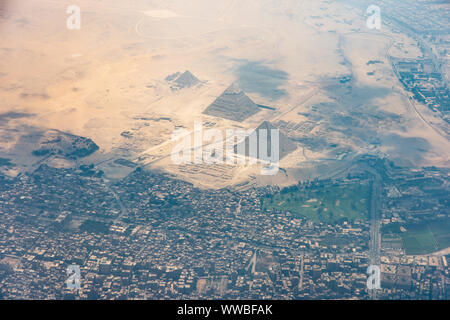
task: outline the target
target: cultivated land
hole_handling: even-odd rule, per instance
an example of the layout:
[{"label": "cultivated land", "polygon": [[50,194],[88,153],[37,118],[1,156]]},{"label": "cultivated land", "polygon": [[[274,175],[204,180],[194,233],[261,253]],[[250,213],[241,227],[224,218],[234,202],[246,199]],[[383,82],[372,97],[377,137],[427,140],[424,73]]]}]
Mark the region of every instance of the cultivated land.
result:
[{"label": "cultivated land", "polygon": [[406,224],[402,225],[403,230],[400,230],[399,224],[395,228],[390,228],[391,232],[400,236],[402,240],[403,247],[408,255],[420,255],[434,253],[450,247],[450,234],[449,236],[450,223],[447,219],[438,221]]},{"label": "cultivated land", "polygon": [[358,183],[342,185],[333,184],[309,186],[298,189],[295,187],[286,188],[279,193],[264,199],[262,205],[264,209],[269,210],[288,211],[301,217],[304,217],[315,222],[332,223],[345,220],[352,222],[358,219],[367,219],[368,215],[368,203],[370,186]]}]

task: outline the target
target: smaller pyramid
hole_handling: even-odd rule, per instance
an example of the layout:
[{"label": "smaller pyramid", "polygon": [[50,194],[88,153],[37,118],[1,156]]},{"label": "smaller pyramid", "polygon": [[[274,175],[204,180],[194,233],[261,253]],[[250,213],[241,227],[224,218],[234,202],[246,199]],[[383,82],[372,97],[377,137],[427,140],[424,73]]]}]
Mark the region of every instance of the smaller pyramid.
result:
[{"label": "smaller pyramid", "polygon": [[186,71],[182,74],[176,79],[174,81],[179,87],[186,88],[192,87],[200,83],[200,80],[193,75],[190,71]]},{"label": "smaller pyramid", "polygon": [[202,112],[205,114],[223,118],[235,121],[241,122],[260,111],[260,109],[241,89],[237,83],[233,83],[209,106]]},{"label": "smaller pyramid", "polygon": [[172,83],[172,89],[177,90],[185,88],[190,88],[194,86],[195,86],[201,82],[198,78],[194,76],[191,72],[187,70],[183,73],[177,72],[173,74],[166,77],[165,80]]},{"label": "smaller pyramid", "polygon": [[[268,155],[272,155],[272,138],[271,129],[279,129],[267,121],[263,121],[255,130],[257,138],[257,151],[258,159],[261,159],[260,155],[259,146],[260,139],[261,133],[261,129],[265,129],[266,133],[265,134],[267,138],[267,151]],[[294,141],[287,137],[279,130],[279,144],[278,142],[279,150],[279,159],[283,158],[290,153],[297,149],[297,146]],[[242,144],[245,144],[245,156],[249,156],[249,144],[250,138],[246,137],[242,142],[235,145],[234,150],[235,153],[238,153],[239,148],[243,148]]]}]

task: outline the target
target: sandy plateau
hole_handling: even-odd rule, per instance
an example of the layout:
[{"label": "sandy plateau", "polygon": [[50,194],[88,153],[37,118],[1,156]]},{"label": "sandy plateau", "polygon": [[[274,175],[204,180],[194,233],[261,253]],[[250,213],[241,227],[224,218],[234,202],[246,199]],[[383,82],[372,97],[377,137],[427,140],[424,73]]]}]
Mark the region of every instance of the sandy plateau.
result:
[{"label": "sandy plateau", "polygon": [[[77,4],[81,9],[81,30],[66,29],[66,2],[21,0],[9,3],[0,11],[0,116],[0,157],[10,159],[17,167],[2,170],[13,176],[22,170],[32,170],[43,161],[55,167],[74,166],[83,163],[96,163],[111,178],[119,178],[134,169],[116,163],[114,159],[125,159],[147,168],[162,170],[204,188],[218,188],[238,184],[290,184],[302,179],[332,175],[360,154],[373,154],[389,157],[403,165],[420,166],[449,166],[450,147],[448,137],[438,129],[442,121],[429,113],[424,106],[412,107],[410,96],[402,87],[392,69],[388,56],[416,57],[421,55],[416,43],[405,35],[391,32],[388,28],[367,30],[365,13],[337,2],[323,1],[236,0],[212,1],[153,1],[135,0],[130,2],[77,0]],[[279,174],[273,177],[260,176],[261,166],[223,165],[174,165],[169,155],[175,143],[169,139],[177,127],[193,131],[194,121],[202,121],[206,127],[224,130],[228,128],[253,129],[266,120],[275,125],[297,144],[298,148],[281,160]],[[46,129],[55,129],[92,139],[100,148],[92,155],[75,161],[59,158],[41,159],[30,154],[33,149],[32,135]],[[201,114],[233,82],[239,82],[243,90],[255,103],[270,107],[241,122]],[[191,71],[201,81],[198,85],[174,90],[166,79],[169,74]]]}]

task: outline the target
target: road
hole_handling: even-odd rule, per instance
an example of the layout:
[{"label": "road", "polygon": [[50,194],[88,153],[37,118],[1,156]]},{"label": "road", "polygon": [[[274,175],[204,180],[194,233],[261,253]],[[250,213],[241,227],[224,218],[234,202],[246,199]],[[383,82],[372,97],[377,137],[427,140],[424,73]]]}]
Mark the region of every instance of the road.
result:
[{"label": "road", "polygon": [[[369,211],[370,217],[370,231],[369,250],[368,254],[369,260],[369,265],[380,266],[381,235],[381,216],[380,212],[381,202],[382,180],[378,173],[372,169],[367,170],[373,175],[372,188]],[[369,293],[372,300],[377,299],[377,290],[371,290]]]},{"label": "road", "polygon": [[105,182],[105,185],[109,192],[111,192],[111,193],[116,200],[116,201],[119,206],[121,212],[120,213],[113,221],[114,221],[114,223],[120,222],[123,216],[128,216],[128,211],[126,207],[123,204],[120,198],[120,197],[110,185],[109,182]]},{"label": "road", "polygon": [[299,286],[298,284],[298,289],[301,290],[303,289],[303,283],[304,267],[304,258],[302,254],[301,259],[300,275]]}]

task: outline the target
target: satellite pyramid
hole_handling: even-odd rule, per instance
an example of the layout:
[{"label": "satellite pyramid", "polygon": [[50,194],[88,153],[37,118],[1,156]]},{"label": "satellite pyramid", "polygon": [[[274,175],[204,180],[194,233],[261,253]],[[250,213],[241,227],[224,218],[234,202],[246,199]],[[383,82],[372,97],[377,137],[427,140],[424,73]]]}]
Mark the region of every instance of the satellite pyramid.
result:
[{"label": "satellite pyramid", "polygon": [[169,75],[164,79],[169,82],[173,81],[178,78],[181,74],[180,72],[176,72],[176,73]]},{"label": "satellite pyramid", "polygon": [[240,122],[257,113],[260,109],[240,88],[235,82],[229,87],[209,106],[202,112],[205,114],[223,118]]},{"label": "satellite pyramid", "polygon": [[[272,134],[271,130],[274,129],[278,130],[279,129],[267,121],[263,121],[255,130],[257,138],[256,140],[257,144],[257,151],[258,159],[262,159],[261,158],[259,147],[260,140],[263,133],[267,138],[267,151],[268,155],[272,155]],[[297,145],[291,139],[287,137],[279,130],[279,141],[278,145],[279,149],[279,159],[281,159],[290,153],[297,149]],[[249,156],[249,148],[250,138],[246,137],[243,141],[237,144],[234,149],[236,153],[243,148],[242,144],[245,144],[245,156]],[[261,129],[265,129],[267,131],[261,131]]]}]

